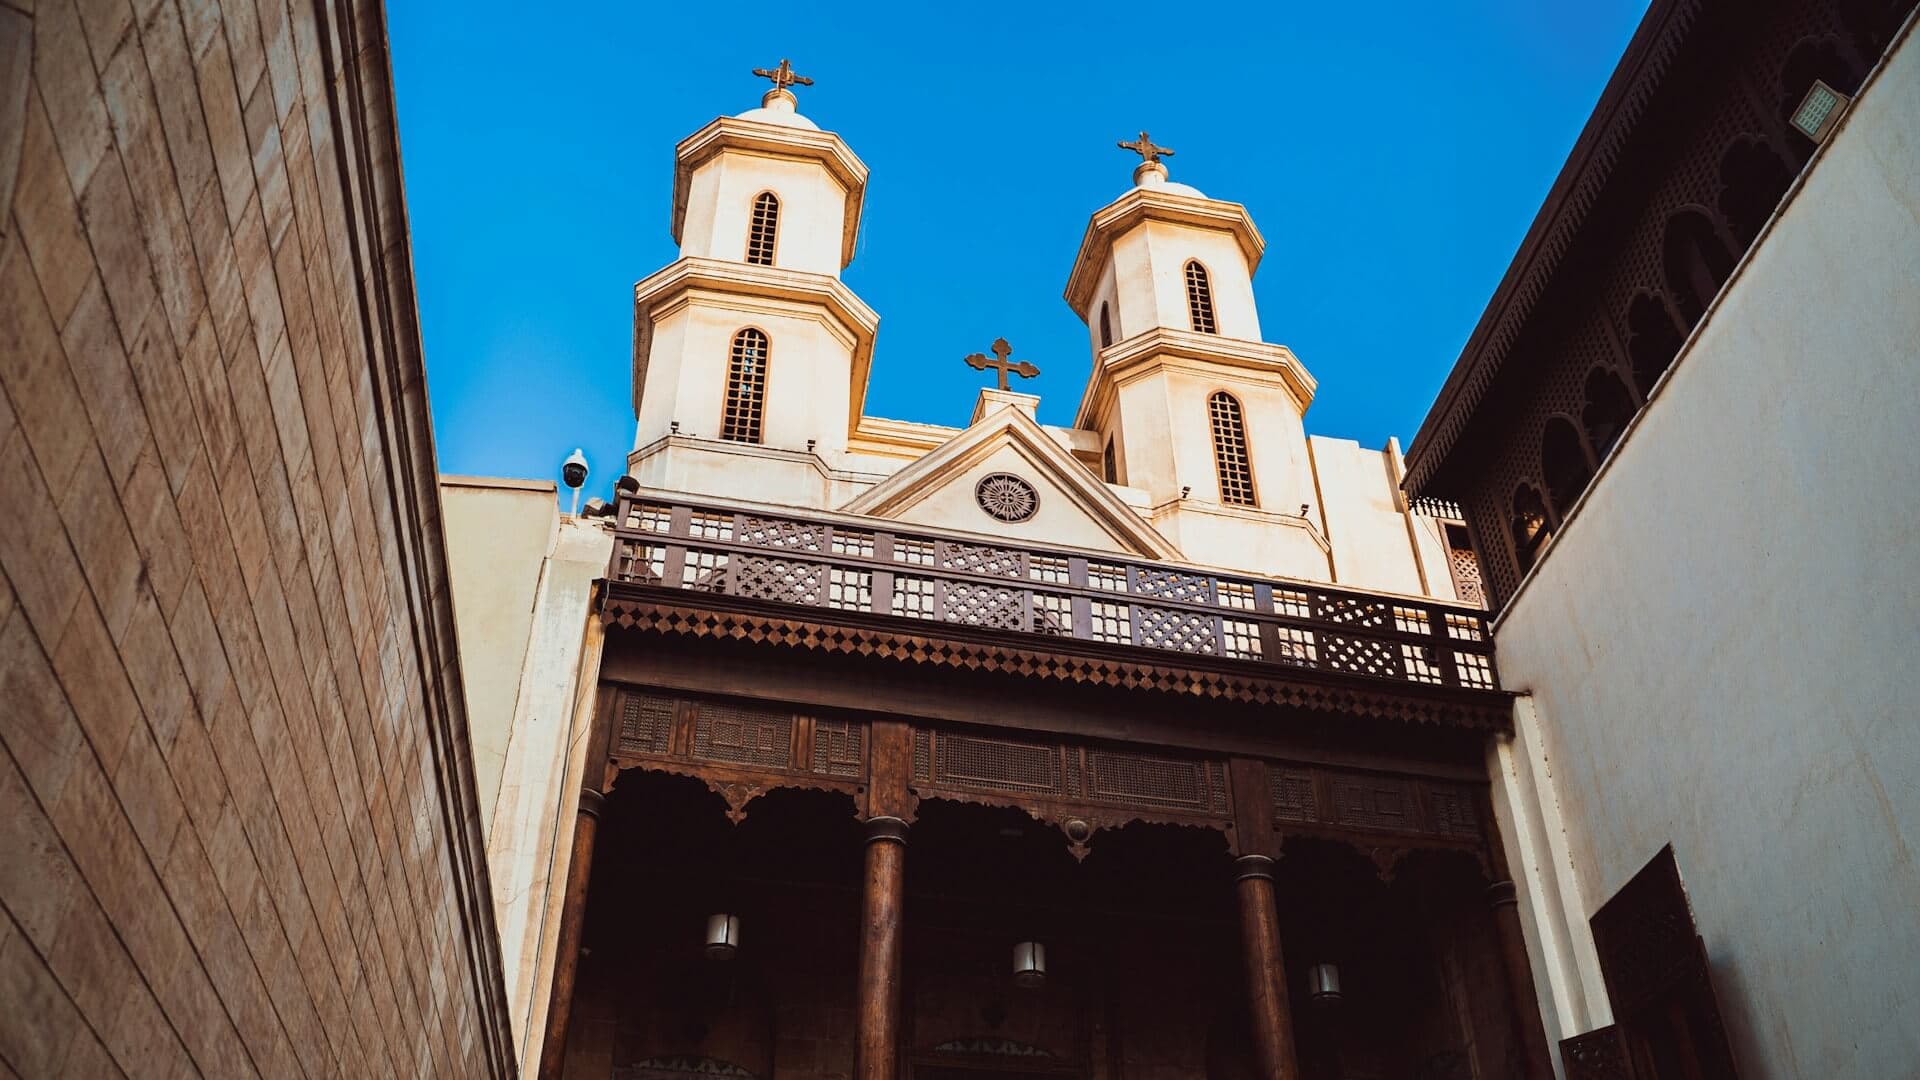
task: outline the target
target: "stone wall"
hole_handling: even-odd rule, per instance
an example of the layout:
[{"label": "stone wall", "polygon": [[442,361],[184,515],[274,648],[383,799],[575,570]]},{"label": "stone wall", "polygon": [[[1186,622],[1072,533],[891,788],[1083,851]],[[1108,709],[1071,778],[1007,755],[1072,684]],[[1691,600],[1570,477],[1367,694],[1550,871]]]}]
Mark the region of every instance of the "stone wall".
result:
[{"label": "stone wall", "polygon": [[[1890,56],[1800,181],[1504,614],[1495,634],[1503,686],[1533,694],[1538,727],[1522,715],[1521,733],[1553,779],[1540,827],[1565,830],[1563,896],[1574,931],[1667,842],[1674,844],[1742,1074],[1751,1077],[1884,1077],[1910,1074],[1919,1057],[1920,871],[1920,760],[1913,725],[1920,681],[1911,653],[1920,629],[1914,481],[1920,472],[1914,432],[1920,311],[1920,52],[1910,38]],[[1543,848],[1517,858],[1547,869],[1562,861]]]},{"label": "stone wall", "polygon": [[506,1076],[513,1071],[448,601],[381,8],[373,0],[319,8],[307,0],[0,0],[0,195],[10,192],[0,250],[0,957],[0,1075]]}]

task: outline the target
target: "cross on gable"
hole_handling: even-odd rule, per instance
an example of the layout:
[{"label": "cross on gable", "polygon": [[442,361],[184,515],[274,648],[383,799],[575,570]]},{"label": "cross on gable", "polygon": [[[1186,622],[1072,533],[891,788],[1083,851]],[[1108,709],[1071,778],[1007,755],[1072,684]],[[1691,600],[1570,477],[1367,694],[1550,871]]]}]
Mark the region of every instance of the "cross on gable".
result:
[{"label": "cross on gable", "polygon": [[787,58],[783,58],[777,69],[757,68],[752,69],[753,75],[771,80],[777,90],[784,90],[791,85],[813,86],[813,79],[796,74]]},{"label": "cross on gable", "polygon": [[1176,153],[1171,149],[1154,145],[1146,131],[1141,131],[1137,140],[1131,142],[1123,141],[1117,143],[1118,147],[1132,151],[1140,155],[1145,163],[1157,162],[1163,157],[1172,157]]},{"label": "cross on gable", "polygon": [[980,353],[969,354],[963,358],[965,363],[977,370],[997,369],[999,390],[1009,391],[1008,376],[1010,372],[1025,378],[1032,378],[1040,374],[1040,368],[1025,360],[1013,362],[1008,359],[1012,350],[1010,344],[1003,338],[998,338],[991,344],[992,360]]}]

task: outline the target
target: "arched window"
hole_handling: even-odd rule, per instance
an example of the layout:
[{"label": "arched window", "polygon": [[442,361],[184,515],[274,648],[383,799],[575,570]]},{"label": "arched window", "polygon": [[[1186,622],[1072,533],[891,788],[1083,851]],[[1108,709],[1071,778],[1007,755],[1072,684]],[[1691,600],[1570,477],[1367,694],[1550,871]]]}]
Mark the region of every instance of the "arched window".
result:
[{"label": "arched window", "polygon": [[1644,292],[1635,297],[1628,309],[1628,351],[1634,380],[1643,399],[1649,395],[1654,384],[1670,365],[1683,341],[1682,336],[1667,308],[1658,295]]},{"label": "arched window", "polygon": [[1192,330],[1202,333],[1217,333],[1216,323],[1208,273],[1197,260],[1189,260],[1185,265],[1184,273]]},{"label": "arched window", "polygon": [[1242,408],[1238,400],[1223,390],[1209,396],[1208,407],[1221,503],[1252,506],[1257,504],[1251,469],[1247,438]]},{"label": "arched window", "polygon": [[1103,302],[1100,307],[1099,318],[1099,331],[1101,348],[1112,346],[1113,339],[1109,309],[1108,303]]},{"label": "arched window", "polygon": [[1634,412],[1634,405],[1620,379],[1606,368],[1595,368],[1586,379],[1584,404],[1581,420],[1596,461],[1604,460],[1618,440]]},{"label": "arched window", "polygon": [[1758,137],[1743,137],[1734,141],[1722,156],[1719,173],[1722,189],[1717,201],[1720,211],[1741,250],[1750,247],[1764,222],[1771,216],[1792,181],[1782,160]]},{"label": "arched window", "polygon": [[759,193],[754,199],[746,257],[746,261],[751,264],[772,266],[774,262],[780,204],[776,195],[770,191]]},{"label": "arched window", "polygon": [[721,439],[750,443],[761,443],[769,341],[764,332],[752,327],[740,330],[733,338],[730,352]]},{"label": "arched window", "polygon": [[1529,485],[1522,485],[1513,494],[1510,527],[1520,571],[1524,574],[1534,563],[1540,550],[1552,535],[1544,503],[1538,490]]},{"label": "arched window", "polygon": [[1582,436],[1568,419],[1556,416],[1548,420],[1543,430],[1541,450],[1542,473],[1547,485],[1548,495],[1556,511],[1563,519],[1593,477]]},{"label": "arched window", "polygon": [[1103,454],[1103,478],[1105,482],[1110,484],[1117,483],[1117,467],[1114,442],[1110,436],[1105,443]]},{"label": "arched window", "polygon": [[1699,322],[1731,272],[1733,259],[1708,218],[1698,211],[1681,211],[1668,221],[1662,245],[1664,280],[1689,330]]}]

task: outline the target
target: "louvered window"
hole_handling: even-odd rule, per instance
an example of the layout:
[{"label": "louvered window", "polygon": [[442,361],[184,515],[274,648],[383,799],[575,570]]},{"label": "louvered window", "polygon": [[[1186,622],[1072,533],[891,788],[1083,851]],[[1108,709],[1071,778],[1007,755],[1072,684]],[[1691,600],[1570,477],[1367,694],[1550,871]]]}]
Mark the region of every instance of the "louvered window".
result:
[{"label": "louvered window", "polygon": [[1208,273],[1200,263],[1190,260],[1185,264],[1185,280],[1189,305],[1191,329],[1201,333],[1217,333],[1213,302]]},{"label": "louvered window", "polygon": [[761,442],[769,342],[766,334],[756,328],[744,328],[734,336],[730,352],[721,438],[728,440],[752,443]]},{"label": "louvered window", "polygon": [[1236,398],[1224,392],[1216,392],[1208,399],[1208,405],[1221,503],[1237,505],[1257,505],[1250,463],[1246,431],[1241,404]]},{"label": "louvered window", "polygon": [[746,259],[751,264],[773,266],[780,206],[778,198],[771,192],[762,192],[754,199]]},{"label": "louvered window", "polygon": [[1101,348],[1112,346],[1113,340],[1109,310],[1109,305],[1103,302],[1099,314],[1099,329]]},{"label": "louvered window", "polygon": [[1117,483],[1117,472],[1115,450],[1113,441],[1111,437],[1106,440],[1103,454],[1103,480],[1108,483]]}]

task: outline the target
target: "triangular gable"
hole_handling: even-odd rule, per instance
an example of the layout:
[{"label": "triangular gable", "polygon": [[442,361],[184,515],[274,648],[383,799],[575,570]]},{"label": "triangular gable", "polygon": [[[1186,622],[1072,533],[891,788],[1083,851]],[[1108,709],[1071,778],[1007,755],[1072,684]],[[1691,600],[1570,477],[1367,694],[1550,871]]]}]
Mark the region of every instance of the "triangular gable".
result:
[{"label": "triangular gable", "polygon": [[[991,533],[1017,541],[1114,551],[1156,559],[1182,559],[1179,550],[1094,476],[1020,409],[1006,406],[987,415],[944,444],[843,505],[842,511],[948,529]],[[988,516],[975,501],[975,487],[982,478],[994,472],[1012,473],[1031,484],[1040,497],[1033,517],[1023,522],[1007,522]]]}]

